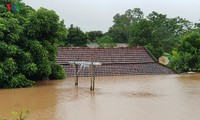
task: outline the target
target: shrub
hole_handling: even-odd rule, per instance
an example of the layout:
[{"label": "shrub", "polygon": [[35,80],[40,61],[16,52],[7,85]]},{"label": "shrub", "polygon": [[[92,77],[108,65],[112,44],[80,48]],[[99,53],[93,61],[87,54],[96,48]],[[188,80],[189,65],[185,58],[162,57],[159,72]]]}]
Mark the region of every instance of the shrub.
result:
[{"label": "shrub", "polygon": [[105,36],[101,38],[98,38],[95,40],[99,46],[100,47],[114,47],[118,45],[113,41],[113,38],[108,36]]},{"label": "shrub", "polygon": [[64,79],[65,77],[65,72],[63,68],[59,65],[58,64],[54,64],[50,67],[53,67],[51,68],[52,70],[52,74],[50,75],[50,79]]},{"label": "shrub", "polygon": [[9,82],[9,87],[12,88],[20,88],[34,86],[35,84],[35,82],[27,79],[24,75],[20,74],[21,75],[17,75],[17,76],[12,78]]}]

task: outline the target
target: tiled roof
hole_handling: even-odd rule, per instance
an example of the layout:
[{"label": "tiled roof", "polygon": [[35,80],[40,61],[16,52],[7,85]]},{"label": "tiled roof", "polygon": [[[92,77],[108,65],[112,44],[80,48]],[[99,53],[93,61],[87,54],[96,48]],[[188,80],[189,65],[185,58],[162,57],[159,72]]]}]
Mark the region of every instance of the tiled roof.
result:
[{"label": "tiled roof", "polygon": [[[68,61],[85,61],[92,62],[90,61],[97,62],[101,62],[102,64],[101,66],[97,66],[96,69],[96,76],[110,76],[129,75],[133,75],[154,74],[170,74],[175,73],[170,69],[160,64],[153,60],[151,55],[148,54],[147,50],[143,47],[136,47],[116,48],[85,48],[65,47],[60,47],[58,53],[57,59],[57,63],[63,65],[65,70],[66,70],[68,76],[70,77],[74,76],[75,71],[75,67],[73,66],[68,64]],[[86,68],[85,69],[81,71],[79,76],[90,76],[89,70],[90,69]]]}]

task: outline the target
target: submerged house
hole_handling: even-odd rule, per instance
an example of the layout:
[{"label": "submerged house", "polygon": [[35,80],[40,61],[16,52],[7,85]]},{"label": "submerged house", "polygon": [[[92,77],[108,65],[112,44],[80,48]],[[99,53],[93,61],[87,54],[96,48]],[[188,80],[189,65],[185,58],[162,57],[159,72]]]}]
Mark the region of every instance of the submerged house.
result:
[{"label": "submerged house", "polygon": [[[74,66],[69,64],[69,61],[77,61],[96,62],[100,62],[103,64],[100,66],[96,66],[96,76],[115,76],[136,75],[142,75],[163,74],[173,74],[174,72],[173,70],[159,63],[158,62],[149,52],[145,47],[131,47],[109,48],[91,48],[85,47],[87,48],[73,47],[60,47],[58,52],[57,61],[58,64],[63,65],[68,77],[73,77],[75,73],[75,68]],[[88,68],[82,68],[82,70],[80,71],[79,76],[86,77],[90,76],[90,69]],[[80,69],[80,65],[79,68]]]}]

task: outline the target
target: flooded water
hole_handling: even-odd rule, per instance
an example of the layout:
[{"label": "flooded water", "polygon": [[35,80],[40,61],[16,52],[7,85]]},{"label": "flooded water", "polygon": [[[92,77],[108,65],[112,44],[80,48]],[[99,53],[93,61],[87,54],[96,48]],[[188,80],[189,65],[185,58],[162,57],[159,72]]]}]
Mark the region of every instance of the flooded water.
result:
[{"label": "flooded water", "polygon": [[188,74],[186,75],[168,75],[136,76],[108,77],[100,77],[96,78],[95,89],[93,92],[89,90],[90,85],[90,78],[80,78],[78,87],[74,87],[74,78],[69,78],[63,81],[47,81],[39,82],[37,87],[33,88],[29,88],[5,90],[0,90],[0,118],[4,117],[8,117],[11,111],[18,111],[22,109],[28,109],[30,112],[29,120],[200,120],[200,74]]}]

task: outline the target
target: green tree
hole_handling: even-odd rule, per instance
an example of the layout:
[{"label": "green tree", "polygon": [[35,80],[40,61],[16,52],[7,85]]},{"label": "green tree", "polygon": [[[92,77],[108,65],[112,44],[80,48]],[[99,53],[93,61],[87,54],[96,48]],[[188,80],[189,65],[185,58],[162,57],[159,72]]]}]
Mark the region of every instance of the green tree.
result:
[{"label": "green tree", "polygon": [[200,29],[196,29],[198,30],[195,30],[186,34],[182,37],[181,38],[179,42],[178,47],[173,50],[172,55],[170,58],[170,65],[175,69],[179,71],[186,72],[191,70],[194,71],[200,71]]},{"label": "green tree", "polygon": [[147,16],[147,17],[152,24],[153,30],[154,40],[155,42],[153,43],[157,43],[156,46],[158,46],[162,47],[165,52],[171,52],[172,50],[176,45],[176,44],[181,36],[185,33],[189,31],[191,28],[191,23],[188,21],[179,17],[173,18],[167,18],[167,15],[160,14],[156,12],[152,12],[152,13]]},{"label": "green tree", "polygon": [[141,19],[143,20],[138,21],[138,23],[134,24],[131,25],[131,32],[128,43],[129,43],[129,46],[145,46],[149,44],[150,43],[152,43],[153,38],[153,34],[152,32],[153,30],[150,22],[146,19]]},{"label": "green tree", "polygon": [[55,62],[56,57],[58,44],[60,39],[66,39],[66,30],[60,28],[62,23],[56,13],[53,11],[42,8],[36,11],[30,7],[19,1],[15,0],[10,3],[20,2],[22,8],[21,11],[15,12],[8,12],[5,6],[0,6],[3,8],[0,17],[0,77],[0,88],[11,88],[26,87],[33,86],[35,82],[31,80],[40,79],[44,77],[48,77],[53,76],[52,80],[53,79],[64,78],[64,74],[60,74],[64,71],[61,67],[57,67],[57,72],[54,72],[55,68],[56,60]]},{"label": "green tree", "polygon": [[[19,72],[20,63],[25,56],[25,52],[22,53],[23,50],[22,49],[18,44],[20,43],[20,39],[23,33],[23,28],[19,23],[18,19],[15,18],[14,14],[13,14],[9,12],[5,11],[1,14],[0,15],[0,49],[0,77],[0,88],[11,88],[20,87],[33,86],[34,84],[35,83],[31,81],[27,79],[26,79],[25,75],[21,74],[20,70]],[[24,61],[28,61],[26,58]]]},{"label": "green tree", "polygon": [[131,24],[130,30],[129,41],[128,40],[129,46],[146,46],[156,58],[159,58],[164,52],[171,53],[171,52],[175,46],[176,47],[178,41],[181,36],[185,33],[191,30],[192,27],[190,22],[186,20],[179,17],[175,18],[168,18],[167,15],[160,14],[156,12],[152,12],[144,19],[140,19],[138,22]]},{"label": "green tree", "polygon": [[101,31],[91,31],[86,33],[90,42],[92,42],[98,38],[99,36],[99,38],[102,37],[103,37],[103,32]]},{"label": "green tree", "polygon": [[67,44],[66,41],[67,36],[68,32],[64,23],[64,20],[61,20],[60,23],[58,23],[57,37],[58,42],[59,40],[58,45],[61,46],[65,46]]},{"label": "green tree", "polygon": [[68,30],[67,40],[65,41],[67,41],[67,45],[70,46],[82,46],[82,47],[86,46],[87,42],[87,36],[84,32],[79,29],[81,28],[76,27],[75,28],[72,24]]},{"label": "green tree", "polygon": [[134,8],[133,10],[129,9],[123,14],[122,15],[118,14],[117,14],[113,17],[114,21],[113,20],[114,24],[110,29],[109,28],[108,35],[111,36],[114,40],[115,42],[122,43],[127,43],[129,38],[130,32],[130,26],[135,23],[136,23],[142,19],[143,19],[144,14],[143,13],[140,9],[141,8]]},{"label": "green tree", "polygon": [[[51,76],[53,67],[56,61],[57,49],[59,42],[59,41],[63,41],[66,37],[67,33],[63,26],[63,21],[59,21],[59,16],[52,10],[48,10],[44,8],[41,8],[35,12],[31,12],[28,17],[29,18],[26,22],[24,26],[27,39],[30,39],[27,41],[26,39],[24,42],[24,49],[30,52],[31,53],[32,61],[37,65],[37,69],[36,73],[28,76],[31,79],[40,79],[44,77],[48,77]],[[60,69],[59,72],[63,73],[63,69]],[[54,79],[58,79],[61,77],[57,78],[51,78]],[[61,78],[65,77],[63,76]]]},{"label": "green tree", "polygon": [[95,40],[96,42],[99,46],[100,47],[115,47],[116,45],[116,44],[113,39],[114,38],[112,38],[108,36],[103,36],[105,37],[98,38]]}]

